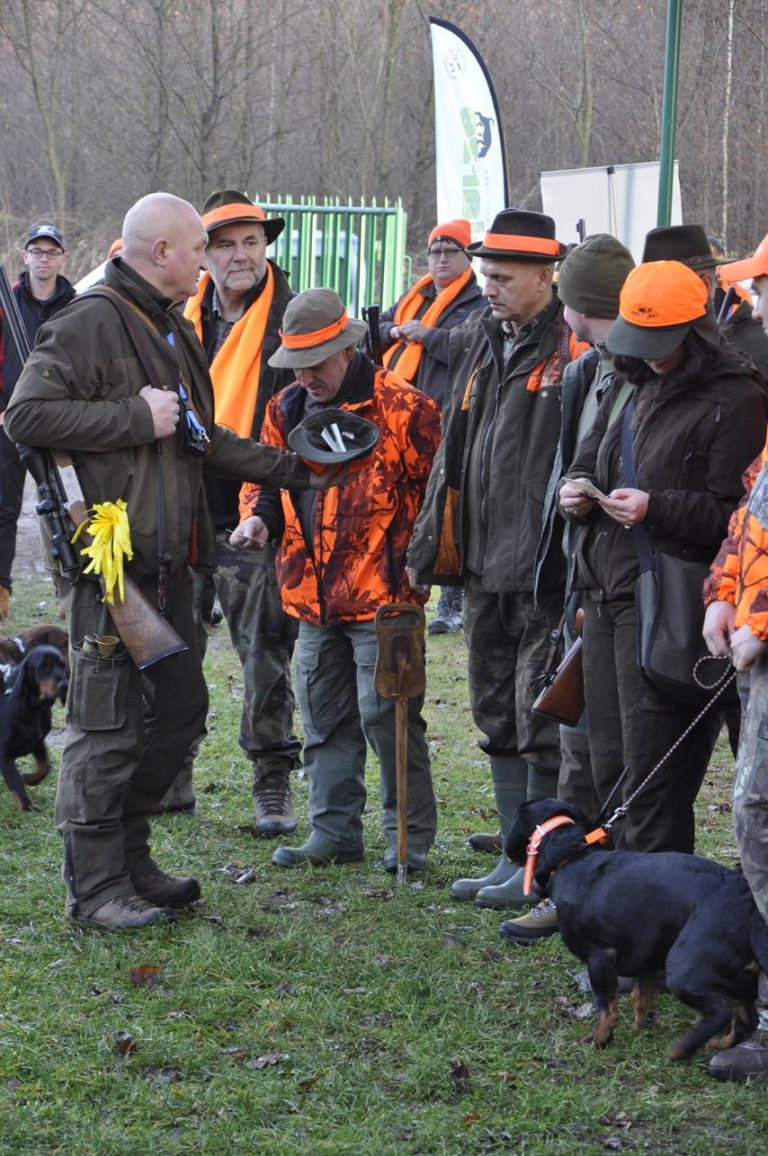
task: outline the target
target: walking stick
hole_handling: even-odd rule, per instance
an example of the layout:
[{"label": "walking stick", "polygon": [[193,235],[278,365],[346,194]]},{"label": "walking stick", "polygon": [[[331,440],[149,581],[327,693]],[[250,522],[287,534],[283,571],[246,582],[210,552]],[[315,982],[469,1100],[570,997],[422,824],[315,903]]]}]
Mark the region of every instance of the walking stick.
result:
[{"label": "walking stick", "polygon": [[395,719],[397,826],[397,882],[404,885],[407,874],[408,846],[408,699],[421,696],[425,689],[424,650],[423,646],[425,618],[423,609],[420,605],[392,603],[380,606],[374,616],[377,639],[377,657],[374,678],[375,689],[381,698],[396,700]]}]

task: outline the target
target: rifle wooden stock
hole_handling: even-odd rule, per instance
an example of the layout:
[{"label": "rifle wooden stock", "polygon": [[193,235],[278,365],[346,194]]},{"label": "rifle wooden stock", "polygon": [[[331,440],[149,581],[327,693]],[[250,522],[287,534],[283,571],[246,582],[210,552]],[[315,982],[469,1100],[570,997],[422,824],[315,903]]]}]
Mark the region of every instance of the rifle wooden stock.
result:
[{"label": "rifle wooden stock", "polygon": [[[187,646],[172,627],[148,601],[131,578],[124,573],[124,599],[120,600],[117,590],[113,602],[107,605],[116,629],[132,660],[139,669],[144,669],[168,656],[188,650]],[[58,475],[57,480],[74,532],[88,517],[88,510],[72,463],[68,456],[58,452],[52,455],[52,469]],[[92,539],[83,529],[77,539],[87,545]],[[104,593],[104,582],[100,579],[101,588]]]},{"label": "rifle wooden stock", "polygon": [[534,713],[557,721],[564,725],[573,726],[577,724],[585,707],[582,652],[582,638],[578,637],[574,643],[564,656],[551,679],[538,695],[531,708]]}]

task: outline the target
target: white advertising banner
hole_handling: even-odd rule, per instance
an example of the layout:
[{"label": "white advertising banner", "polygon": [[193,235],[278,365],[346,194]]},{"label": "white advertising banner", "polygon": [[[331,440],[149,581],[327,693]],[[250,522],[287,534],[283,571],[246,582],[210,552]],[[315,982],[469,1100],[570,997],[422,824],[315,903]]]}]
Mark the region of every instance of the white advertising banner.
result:
[{"label": "white advertising banner", "polygon": [[483,61],[470,39],[457,26],[430,17],[434,74],[437,222],[463,217],[470,221],[473,239],[481,239],[497,213],[507,205],[508,190],[504,143],[499,111],[491,80]]}]

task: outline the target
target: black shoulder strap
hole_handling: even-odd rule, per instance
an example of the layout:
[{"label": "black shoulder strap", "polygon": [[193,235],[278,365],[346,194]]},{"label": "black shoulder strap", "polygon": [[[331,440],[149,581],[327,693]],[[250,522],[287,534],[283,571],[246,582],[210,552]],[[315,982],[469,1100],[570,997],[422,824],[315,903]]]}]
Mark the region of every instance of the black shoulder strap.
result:
[{"label": "black shoulder strap", "polygon": [[[623,468],[626,481],[630,488],[639,489],[634,459],[632,428],[632,420],[634,412],[634,398],[631,398],[624,410],[622,422],[622,434],[621,439]],[[640,565],[641,572],[655,569],[652,541],[645,527],[640,523],[635,523],[632,527],[634,543]]]}]

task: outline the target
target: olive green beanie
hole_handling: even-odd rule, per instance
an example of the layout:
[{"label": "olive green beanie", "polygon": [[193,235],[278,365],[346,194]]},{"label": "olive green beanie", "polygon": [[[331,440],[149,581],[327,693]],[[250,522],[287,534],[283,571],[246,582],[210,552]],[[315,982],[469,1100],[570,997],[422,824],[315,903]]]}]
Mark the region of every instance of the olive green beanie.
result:
[{"label": "olive green beanie", "polygon": [[619,311],[619,294],[625,280],[635,263],[629,250],[610,234],[594,234],[570,251],[560,267],[557,282],[558,295],[564,303],[576,311],[588,317],[603,319],[615,319]]}]

